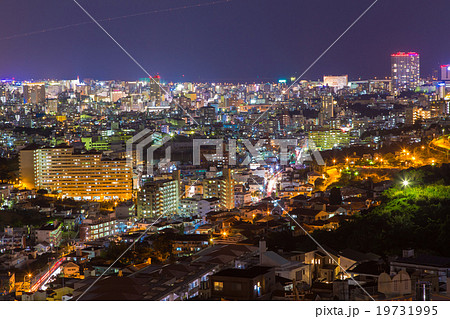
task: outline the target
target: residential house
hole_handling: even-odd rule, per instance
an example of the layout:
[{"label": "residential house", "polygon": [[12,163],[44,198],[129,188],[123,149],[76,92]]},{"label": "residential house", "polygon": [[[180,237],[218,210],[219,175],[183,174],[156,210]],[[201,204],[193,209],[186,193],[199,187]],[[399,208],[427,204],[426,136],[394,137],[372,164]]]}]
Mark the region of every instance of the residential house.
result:
[{"label": "residential house", "polygon": [[210,285],[212,290],[211,294],[213,299],[226,300],[270,300],[271,294],[275,286],[275,270],[271,267],[256,266],[246,269],[238,269],[234,268],[226,269],[214,274],[210,277]]},{"label": "residential house", "polygon": [[36,241],[37,243],[48,244],[52,247],[57,247],[61,244],[62,236],[62,224],[57,224],[59,223],[55,221],[54,223],[43,226],[35,230],[35,235]]}]

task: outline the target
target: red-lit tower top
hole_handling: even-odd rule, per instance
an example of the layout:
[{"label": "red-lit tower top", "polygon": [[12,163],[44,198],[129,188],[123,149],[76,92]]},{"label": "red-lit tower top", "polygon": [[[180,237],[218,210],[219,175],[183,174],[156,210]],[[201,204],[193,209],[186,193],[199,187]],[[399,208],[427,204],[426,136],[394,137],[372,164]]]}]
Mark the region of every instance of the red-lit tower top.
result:
[{"label": "red-lit tower top", "polygon": [[415,52],[397,52],[390,55],[393,57],[399,57],[414,56],[418,56],[419,54]]}]

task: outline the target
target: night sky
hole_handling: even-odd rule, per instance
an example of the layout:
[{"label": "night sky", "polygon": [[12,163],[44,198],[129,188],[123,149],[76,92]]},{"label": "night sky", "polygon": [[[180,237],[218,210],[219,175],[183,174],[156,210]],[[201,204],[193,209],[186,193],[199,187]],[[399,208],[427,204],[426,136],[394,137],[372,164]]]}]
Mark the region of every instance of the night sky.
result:
[{"label": "night sky", "polygon": [[[231,0],[226,2],[218,0],[78,0],[95,18],[100,19],[198,4],[202,6],[155,13],[103,22],[105,28],[152,74],[159,73],[164,80],[209,81],[268,81],[301,74],[374,0]],[[134,80],[146,75],[94,24],[86,24],[24,36],[17,35],[91,21],[72,0],[0,0],[0,78],[35,79],[54,78],[63,79],[84,78]],[[325,75],[348,74],[350,79],[390,76],[390,53],[397,51],[415,51],[421,54],[421,76],[428,76],[442,64],[450,64],[450,0],[381,0],[305,75],[304,79],[318,79]],[[202,5],[209,2],[216,4]]]}]

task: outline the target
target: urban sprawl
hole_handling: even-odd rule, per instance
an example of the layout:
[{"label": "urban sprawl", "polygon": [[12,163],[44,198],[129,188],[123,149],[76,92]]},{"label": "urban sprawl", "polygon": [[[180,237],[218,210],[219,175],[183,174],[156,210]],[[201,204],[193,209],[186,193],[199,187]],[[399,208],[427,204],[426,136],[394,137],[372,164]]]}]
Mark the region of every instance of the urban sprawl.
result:
[{"label": "urban sprawl", "polygon": [[171,83],[158,75],[133,81],[100,81],[92,79],[25,81],[6,79],[0,82],[0,300],[372,300],[445,300],[450,298],[450,221],[448,214],[450,187],[450,65],[436,66],[437,72],[428,78],[420,77],[420,56],[414,52],[398,52],[391,55],[391,76],[384,79],[349,79],[347,75],[327,76],[317,81],[298,80],[294,77],[266,83]]}]

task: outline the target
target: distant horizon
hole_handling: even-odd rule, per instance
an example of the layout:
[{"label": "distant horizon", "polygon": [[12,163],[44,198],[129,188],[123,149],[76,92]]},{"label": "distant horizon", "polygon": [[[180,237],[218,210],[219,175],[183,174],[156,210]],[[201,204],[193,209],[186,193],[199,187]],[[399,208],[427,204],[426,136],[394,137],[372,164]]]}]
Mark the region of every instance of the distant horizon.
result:
[{"label": "distant horizon", "polygon": [[[210,79],[192,80],[188,79],[168,80],[162,75],[158,74],[160,76],[161,82],[166,84],[171,83],[180,83],[184,82],[199,83],[222,83],[245,84],[259,84],[266,83],[277,84],[279,80],[287,80],[288,85],[291,82],[290,77],[284,77],[274,78],[268,77],[260,78],[259,82],[256,77],[252,80],[244,79],[240,80],[234,79],[218,79],[214,80]],[[59,78],[55,77],[47,78],[27,78],[5,77],[0,77],[0,82],[35,82],[62,81],[74,81],[78,79],[81,83],[85,80],[93,80],[99,82],[121,81],[130,82],[134,82],[146,78],[151,79],[148,77],[140,77],[132,79],[123,79],[115,78],[104,79],[91,77],[77,76],[73,78]],[[328,76],[348,76],[348,82],[371,80],[391,80],[391,76],[381,77],[376,76],[364,78],[352,78],[347,74],[325,74],[320,78],[316,79],[304,78],[298,80],[298,82],[302,81],[315,82],[323,82],[323,77]],[[429,79],[432,75],[425,77],[421,77],[421,79]]]}]

